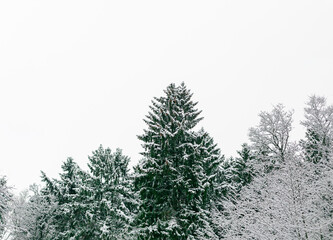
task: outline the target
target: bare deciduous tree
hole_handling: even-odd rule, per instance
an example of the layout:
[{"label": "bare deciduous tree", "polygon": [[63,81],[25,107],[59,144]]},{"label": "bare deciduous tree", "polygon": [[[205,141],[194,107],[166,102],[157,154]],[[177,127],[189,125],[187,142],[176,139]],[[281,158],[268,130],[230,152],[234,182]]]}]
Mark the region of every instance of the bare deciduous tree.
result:
[{"label": "bare deciduous tree", "polygon": [[7,181],[5,177],[0,177],[0,237],[5,234],[7,226],[6,225],[8,213],[10,205],[10,203],[12,200],[12,195],[10,191],[10,187],[7,185]]},{"label": "bare deciduous tree", "polygon": [[[284,162],[278,163],[279,167],[268,173],[261,176],[257,176],[248,187],[244,187],[236,204],[229,202],[226,204],[227,214],[229,217],[228,229],[226,239],[255,239],[260,240],[265,239],[306,240],[318,239],[327,240],[333,238],[332,208],[333,196],[332,176],[333,172],[327,165],[315,164],[311,162],[305,161],[297,154],[298,150],[296,145],[289,147],[286,153]],[[316,173],[320,168],[322,173],[319,177]]]},{"label": "bare deciduous tree", "polygon": [[250,129],[249,136],[254,148],[259,151],[268,151],[272,155],[278,156],[283,162],[285,155],[286,151],[289,141],[289,135],[292,128],[292,119],[293,111],[286,111],[285,108],[282,104],[277,104],[279,105],[274,106],[272,112],[262,112],[259,114],[260,122],[258,126]]}]

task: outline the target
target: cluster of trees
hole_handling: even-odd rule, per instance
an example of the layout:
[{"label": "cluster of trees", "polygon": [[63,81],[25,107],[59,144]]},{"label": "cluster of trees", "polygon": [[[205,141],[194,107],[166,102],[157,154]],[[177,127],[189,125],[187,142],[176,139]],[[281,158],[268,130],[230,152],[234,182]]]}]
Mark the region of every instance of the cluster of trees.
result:
[{"label": "cluster of trees", "polygon": [[311,96],[305,108],[305,119],[301,124],[307,129],[305,138],[298,142],[292,142],[290,138],[293,112],[286,110],[282,104],[274,106],[271,112],[260,112],[260,123],[249,131],[250,144],[243,144],[236,158],[224,158],[211,136],[203,129],[195,130],[196,126],[202,119],[190,92],[183,83],[179,87],[171,83],[165,91],[165,96],[154,99],[145,120],[147,127],[138,138],[142,141],[143,157],[130,174],[128,166],[129,160],[118,148],[115,152],[101,146],[89,157],[89,171],[84,171],[70,157],[63,164],[59,179],[50,179],[42,172],[44,186],[40,189],[35,185],[31,185],[30,194],[26,191],[16,198],[12,196],[4,178],[0,179],[0,233],[9,235],[10,239],[136,239],[141,240],[166,239],[174,240],[238,239],[333,239],[333,163],[332,158],[333,124],[333,106],[328,106],[324,97]]}]

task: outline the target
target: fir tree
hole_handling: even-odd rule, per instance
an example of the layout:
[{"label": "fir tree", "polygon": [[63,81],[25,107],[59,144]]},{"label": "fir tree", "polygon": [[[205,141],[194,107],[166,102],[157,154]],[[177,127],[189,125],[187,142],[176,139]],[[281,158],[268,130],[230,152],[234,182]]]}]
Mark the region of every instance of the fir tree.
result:
[{"label": "fir tree", "polygon": [[70,157],[62,166],[63,171],[60,175],[60,180],[50,179],[43,173],[43,180],[46,184],[46,188],[42,191],[44,196],[50,203],[55,202],[55,207],[41,218],[46,223],[42,228],[44,238],[49,239],[101,239],[105,240],[122,239],[131,239],[130,230],[130,225],[132,222],[132,216],[136,209],[136,201],[132,192],[132,182],[128,173],[128,168],[129,158],[123,155],[120,149],[113,153],[109,148],[105,149],[101,145],[89,158],[89,164],[90,174],[82,170]]},{"label": "fir tree", "polygon": [[214,142],[213,138],[209,136],[209,135],[203,128],[198,132],[198,136],[200,148],[200,159],[201,159],[204,172],[206,179],[203,184],[205,188],[204,199],[205,204],[211,204],[211,201],[215,201],[216,198],[220,197],[218,193],[217,193],[220,187],[221,183],[219,178],[221,174],[222,168],[222,164],[224,161],[224,156],[221,156],[220,150]]},{"label": "fir tree", "polygon": [[50,239],[71,239],[69,238],[78,239],[92,239],[94,236],[94,228],[88,220],[86,213],[88,212],[89,206],[85,200],[87,191],[85,185],[89,177],[87,173],[80,169],[80,167],[74,162],[72,158],[68,158],[66,162],[63,163],[62,167],[63,173],[60,174],[60,180],[55,179],[51,180],[42,172],[42,179],[46,184],[46,189],[44,190],[44,194],[49,196],[49,200],[53,198],[57,205],[55,209],[46,216],[48,223],[51,227],[52,231],[46,232]]},{"label": "fir tree", "polygon": [[193,129],[202,118],[198,116],[202,113],[195,108],[196,104],[191,100],[192,95],[183,82],[178,88],[173,84],[169,85],[165,91],[166,97],[155,98],[152,102],[151,111],[146,117],[145,121],[148,127],[139,138],[143,143],[144,152],[141,154],[145,157],[136,168],[135,185],[139,192],[141,202],[137,219],[139,239],[214,239],[215,236],[209,225],[208,214],[208,201],[211,190],[211,184],[212,178],[207,174],[214,175],[215,164],[214,159],[216,154],[209,145],[209,139],[202,133],[197,133]]},{"label": "fir tree", "polygon": [[115,153],[112,153],[110,148],[104,149],[101,145],[89,158],[89,168],[92,174],[89,184],[89,190],[92,200],[89,204],[89,214],[96,226],[96,236],[100,239],[126,239],[130,238],[129,233],[129,227],[132,221],[132,215],[136,208],[136,203],[131,188],[131,179],[129,178],[128,169],[129,158],[123,155],[121,150],[117,149]]},{"label": "fir tree", "polygon": [[220,193],[221,198],[233,199],[237,198],[240,191],[243,187],[251,182],[255,173],[254,167],[253,166],[255,157],[250,148],[247,144],[243,144],[242,149],[237,152],[239,156],[235,158],[231,157],[228,161],[223,162],[223,177],[220,181],[221,185],[225,187],[221,195]]},{"label": "fir tree", "polygon": [[218,199],[216,200],[221,200],[220,206],[219,210],[223,210],[223,202],[225,199],[232,200],[236,199],[241,189],[252,181],[255,171],[253,166],[255,159],[255,157],[248,144],[243,144],[241,150],[237,151],[239,156],[235,158],[231,156],[229,159],[221,161],[221,169],[219,172],[218,178],[216,179],[218,186],[214,188],[217,193]]},{"label": "fir tree", "polygon": [[238,185],[237,192],[239,192],[243,186],[247,185],[248,184],[252,181],[255,174],[253,167],[253,162],[255,158],[254,154],[251,151],[250,145],[244,144],[243,143],[241,151],[237,151],[237,152],[239,156],[236,160],[234,165],[235,171],[235,175],[234,180]]},{"label": "fir tree", "polygon": [[309,100],[305,109],[305,121],[300,122],[306,129],[306,134],[305,139],[300,142],[304,153],[307,160],[316,163],[322,160],[328,161],[332,156],[333,125],[333,105],[327,106],[325,97],[311,96]]}]

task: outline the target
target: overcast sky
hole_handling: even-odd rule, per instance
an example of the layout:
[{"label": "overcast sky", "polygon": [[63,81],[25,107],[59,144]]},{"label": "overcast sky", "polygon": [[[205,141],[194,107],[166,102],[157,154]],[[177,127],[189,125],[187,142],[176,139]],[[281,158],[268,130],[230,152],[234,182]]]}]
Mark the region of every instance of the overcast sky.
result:
[{"label": "overcast sky", "polygon": [[239,1],[235,0],[205,1],[96,1],[52,1],[6,0],[0,2],[0,151],[1,162],[0,174],[8,177],[9,183],[19,191],[40,180],[40,169],[55,178],[61,170],[60,165],[70,156],[84,169],[88,160],[87,156],[101,144],[114,150],[118,147],[127,155],[131,157],[133,166],[140,158],[141,145],[136,136],[142,133],[145,125],[142,119],[148,112],[151,98],[161,96],[166,86],[173,82],[179,85],[183,80],[192,92],[204,119],[201,124],[214,138],[225,156],[234,156],[242,143],[248,141],[248,129],[258,123],[258,113],[262,110],[270,110],[273,104],[282,103],[294,111],[294,139],[301,138],[303,129],[298,125],[303,115],[304,104],[310,95],[314,94],[326,96],[329,103],[333,103],[333,1],[315,0]]}]

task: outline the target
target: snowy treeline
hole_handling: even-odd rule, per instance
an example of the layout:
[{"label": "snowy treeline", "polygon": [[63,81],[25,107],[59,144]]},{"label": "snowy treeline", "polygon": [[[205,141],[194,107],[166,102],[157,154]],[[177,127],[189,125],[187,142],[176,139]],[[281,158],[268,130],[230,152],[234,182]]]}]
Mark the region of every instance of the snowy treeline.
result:
[{"label": "snowy treeline", "polygon": [[196,239],[200,240],[231,239],[271,240],[276,239],[292,240],[297,239],[333,239],[333,162],[332,158],[333,124],[333,106],[328,106],[324,97],[311,96],[306,105],[304,119],[301,123],[306,129],[306,137],[298,142],[289,141],[292,129],[293,113],[280,104],[273,107],[272,111],[259,113],[260,123],[249,130],[249,144],[242,144],[237,157],[225,158],[210,135],[203,129],[194,130],[198,123],[202,120],[201,113],[196,107],[197,103],[192,101],[192,94],[183,83],[179,87],[171,83],[165,91],[165,95],[152,101],[151,110],[145,118],[146,128],[138,137],[142,142],[142,158],[131,173],[128,167],[129,159],[118,149],[114,152],[101,146],[89,157],[89,171],[83,171],[70,157],[63,164],[59,179],[51,179],[42,172],[43,188],[32,184],[30,192],[26,191],[17,196],[12,195],[4,177],[0,179],[0,233],[10,239],[24,240],[49,239],[135,239],[141,240],[165,239]]}]

